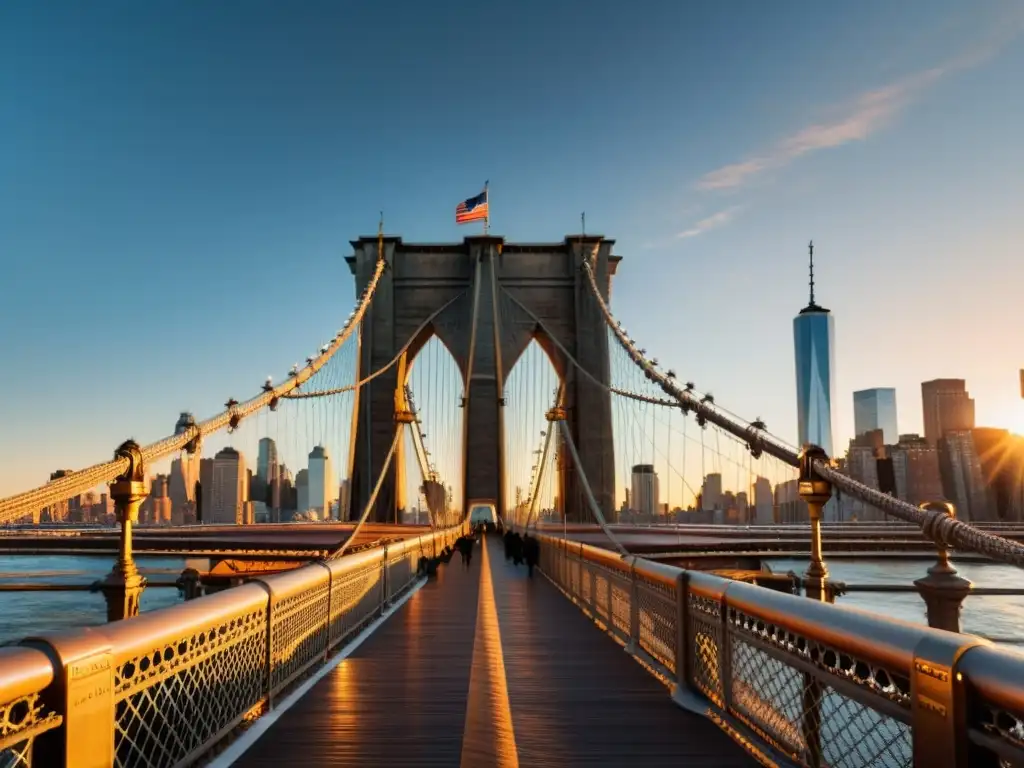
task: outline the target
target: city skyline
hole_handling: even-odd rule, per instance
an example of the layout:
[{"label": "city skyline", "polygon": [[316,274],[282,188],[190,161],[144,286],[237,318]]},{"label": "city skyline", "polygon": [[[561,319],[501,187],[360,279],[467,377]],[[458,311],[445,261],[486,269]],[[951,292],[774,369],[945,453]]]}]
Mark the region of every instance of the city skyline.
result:
[{"label": "city skyline", "polygon": [[[1022,194],[1024,110],[1011,98],[1023,62],[1020,6],[996,2],[976,10],[943,1],[839,9],[745,6],[743,13],[654,2],[646,13],[579,14],[567,4],[545,7],[546,27],[537,29],[529,6],[500,19],[481,7],[445,27],[424,10],[388,26],[391,69],[355,72],[349,62],[370,44],[356,35],[342,55],[337,30],[380,27],[389,20],[384,10],[326,11],[290,20],[290,42],[279,40],[284,11],[250,10],[242,30],[229,10],[137,8],[111,18],[73,7],[22,6],[10,9],[0,30],[0,71],[15,73],[0,118],[10,129],[0,157],[10,182],[0,193],[0,248],[12,287],[3,306],[0,358],[15,375],[0,384],[0,420],[17,439],[0,443],[0,496],[37,485],[57,466],[79,468],[104,460],[129,435],[145,443],[167,435],[181,409],[202,417],[217,412],[227,397],[254,394],[269,372],[278,379],[338,328],[355,296],[343,257],[348,239],[373,231],[383,207],[387,231],[414,240],[459,240],[450,209],[490,178],[492,231],[516,240],[556,240],[577,230],[583,209],[590,229],[616,238],[623,262],[615,279],[613,311],[647,349],[734,411],[796,442],[790,317],[805,295],[805,242],[815,239],[818,293],[837,319],[833,443],[838,451],[854,435],[851,392],[882,383],[897,390],[901,432],[924,433],[919,383],[946,376],[968,379],[979,425],[1024,429],[1015,351],[1024,348],[1024,309],[1013,291],[1024,275],[1015,247],[1024,234],[1014,203]],[[436,35],[469,36],[471,23],[500,24],[509,44],[542,52],[526,67],[495,61],[457,93],[434,85],[468,69],[458,50],[418,67],[417,41]],[[551,76],[566,29],[644,48],[644,59],[586,52]],[[448,116],[439,123],[368,128],[350,117],[353,106]],[[456,130],[480,109],[473,91],[494,93],[510,118],[468,138]],[[139,294],[140,273],[156,309],[136,324],[122,312]],[[198,32],[187,52],[162,31],[185,23]],[[550,117],[567,92],[580,100],[572,116]],[[721,87],[708,89],[705,72],[714,72]],[[245,341],[246,330],[259,329],[259,344]]]}]

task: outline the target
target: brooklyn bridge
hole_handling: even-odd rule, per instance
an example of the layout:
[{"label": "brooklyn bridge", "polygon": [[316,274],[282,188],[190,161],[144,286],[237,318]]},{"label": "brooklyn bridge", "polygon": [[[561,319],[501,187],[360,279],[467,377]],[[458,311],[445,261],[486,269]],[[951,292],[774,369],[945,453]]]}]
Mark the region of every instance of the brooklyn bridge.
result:
[{"label": "brooklyn bridge", "polygon": [[[947,555],[1024,567],[1023,531],[1012,525],[965,523],[948,503],[911,504],[856,481],[815,445],[788,446],[759,419],[745,420],[647,353],[610,311],[614,275],[628,265],[602,236],[578,235],[553,243],[514,243],[486,234],[450,244],[414,244],[382,233],[354,241],[348,261],[359,298],[339,331],[278,381],[269,379],[206,420],[169,412],[167,437],[96,448],[98,463],[0,501],[3,552],[105,556],[114,564],[101,583],[108,624],[32,635],[0,649],[0,764],[13,766],[346,765],[604,765],[997,766],[1024,761],[1024,658],[959,629],[960,604],[975,590],[952,566]],[[930,626],[913,625],[843,606],[827,563],[831,552],[921,558],[920,594]],[[168,607],[140,612],[141,595],[159,587],[139,569],[146,555],[204,557],[207,567],[185,569],[174,582],[186,599]],[[736,490],[727,520],[706,516],[695,501],[724,479]],[[838,493],[873,513],[859,524],[830,521],[826,509]],[[537,543],[536,573],[506,556],[502,535]],[[681,501],[672,526],[656,526],[659,482]],[[761,560],[782,554],[810,561],[804,573],[769,574]],[[311,451],[301,484],[281,469]],[[256,453],[257,472],[246,471],[245,456]],[[77,525],[46,525],[75,513]],[[766,497],[772,519],[757,519]]]}]

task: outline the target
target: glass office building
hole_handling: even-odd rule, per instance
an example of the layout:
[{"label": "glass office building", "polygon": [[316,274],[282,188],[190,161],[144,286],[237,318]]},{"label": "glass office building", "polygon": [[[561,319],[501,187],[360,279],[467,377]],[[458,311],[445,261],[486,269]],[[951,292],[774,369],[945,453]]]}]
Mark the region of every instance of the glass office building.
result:
[{"label": "glass office building", "polygon": [[874,388],[853,392],[854,408],[855,436],[860,436],[873,430],[882,430],[885,444],[894,446],[898,441],[896,406],[896,392],[894,388]]},{"label": "glass office building", "polygon": [[829,310],[816,304],[814,298],[813,263],[813,243],[810,247],[810,302],[794,320],[794,336],[797,392],[798,436],[801,447],[808,443],[821,447],[831,458],[833,451],[831,409],[835,386],[834,371],[834,322]]},{"label": "glass office building", "polygon": [[831,404],[834,392],[834,320],[828,310],[815,306],[807,306],[794,320],[794,337],[796,361],[798,436],[801,447],[809,443],[820,447],[832,457],[832,437]]}]

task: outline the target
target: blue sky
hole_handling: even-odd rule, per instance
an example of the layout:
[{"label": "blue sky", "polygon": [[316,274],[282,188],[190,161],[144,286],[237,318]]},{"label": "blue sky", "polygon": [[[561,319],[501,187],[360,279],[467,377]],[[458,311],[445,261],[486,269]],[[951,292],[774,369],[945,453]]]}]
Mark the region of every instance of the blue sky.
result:
[{"label": "blue sky", "polygon": [[347,240],[374,232],[382,208],[390,231],[411,240],[455,240],[476,229],[455,227],[452,208],[491,180],[493,231],[514,240],[561,240],[587,211],[588,230],[616,238],[622,261],[612,308],[646,348],[732,409],[792,440],[796,427],[791,320],[806,301],[806,241],[816,241],[818,299],[837,316],[837,446],[851,435],[853,389],[896,386],[901,431],[921,429],[919,381],[940,376],[966,377],[982,423],[1024,428],[1017,378],[1024,347],[1023,259],[1024,135],[1022,4],[1018,2],[705,3],[652,0],[641,5],[619,2],[411,3],[22,2],[0,3],[0,324],[0,495],[35,485],[57,466],[80,467],[104,458],[128,435],[147,441],[166,434],[183,408],[205,416],[308,355],[340,326],[353,301]]}]

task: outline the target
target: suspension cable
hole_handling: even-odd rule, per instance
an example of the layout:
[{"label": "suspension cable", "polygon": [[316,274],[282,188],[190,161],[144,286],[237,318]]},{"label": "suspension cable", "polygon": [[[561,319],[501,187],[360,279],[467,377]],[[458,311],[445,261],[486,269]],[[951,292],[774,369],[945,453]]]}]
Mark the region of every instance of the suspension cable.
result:
[{"label": "suspension cable", "polygon": [[[939,511],[925,510],[868,486],[841,472],[828,461],[815,458],[812,463],[813,471],[839,489],[890,515],[919,526],[925,534],[938,543],[965,551],[970,551],[1024,568],[1024,544],[982,531]],[[588,279],[592,295],[604,315],[605,321],[623,348],[638,367],[667,394],[677,399],[684,410],[696,411],[698,423],[710,422],[746,443],[747,449],[758,456],[764,452],[793,467],[800,467],[799,455],[795,449],[765,430],[759,422],[746,424],[712,402],[709,395],[698,399],[690,389],[681,390],[669,376],[660,372],[636,347],[615,319],[599,291],[593,271],[588,261],[584,260],[582,268]]]},{"label": "suspension cable", "polygon": [[728,415],[714,404],[710,397],[699,398],[689,389],[680,389],[669,376],[659,371],[636,347],[615,319],[600,293],[592,270],[588,261],[584,260],[582,268],[588,279],[592,296],[596,300],[608,326],[622,347],[647,378],[653,381],[667,394],[672,397],[687,411],[695,411],[699,420],[709,421],[745,441],[756,450],[763,450],[795,467],[799,465],[798,451],[756,424],[748,424]]},{"label": "suspension cable", "polygon": [[[276,407],[277,403],[308,380],[326,364],[350,337],[363,318],[373,298],[387,262],[378,258],[374,272],[343,328],[326,347],[322,347],[318,355],[309,359],[305,368],[293,372],[283,383],[275,387],[267,383],[260,394],[241,404],[230,399],[225,410],[203,422],[184,425],[172,435],[142,448],[144,464],[150,464],[188,447],[197,448],[205,437],[226,428],[237,428],[243,419],[267,406]],[[116,459],[71,473],[37,488],[0,500],[0,524],[12,522],[59,502],[87,492],[102,483],[113,481],[127,470],[130,462],[125,457]]]},{"label": "suspension cable", "polygon": [[[529,511],[524,526],[524,531],[528,532],[531,520],[534,516],[539,502],[541,485],[545,472],[548,461],[550,447],[554,430],[552,428],[551,424],[549,424],[545,434],[541,457],[539,461],[537,474],[531,490],[529,501]],[[560,385],[559,392],[555,405],[561,402],[561,395],[564,385]]]},{"label": "suspension cable", "polygon": [[373,490],[356,525],[349,536],[338,549],[331,553],[327,559],[334,560],[343,556],[350,543],[354,542],[357,536],[373,508],[386,476],[399,442],[403,435],[402,423],[397,423],[395,431],[395,435]]},{"label": "suspension cable", "polygon": [[445,310],[467,292],[463,291],[453,297],[434,312],[419,326],[406,343],[387,364],[355,383],[341,387],[309,392],[293,391],[283,396],[290,399],[316,398],[331,396],[357,390],[380,376],[398,363],[401,358],[408,350],[420,334]]},{"label": "suspension cable", "polygon": [[563,439],[570,453],[589,506],[594,517],[599,526],[618,551],[624,556],[629,555],[628,551],[610,529],[598,504],[581,463],[567,422],[563,418],[558,422]]},{"label": "suspension cable", "polygon": [[548,329],[546,325],[532,312],[506,289],[502,288],[508,297],[524,312],[531,318],[573,365],[593,383],[607,392],[643,402],[675,408],[678,407],[678,403],[670,400],[656,398],[610,386],[600,380],[578,362]]}]

